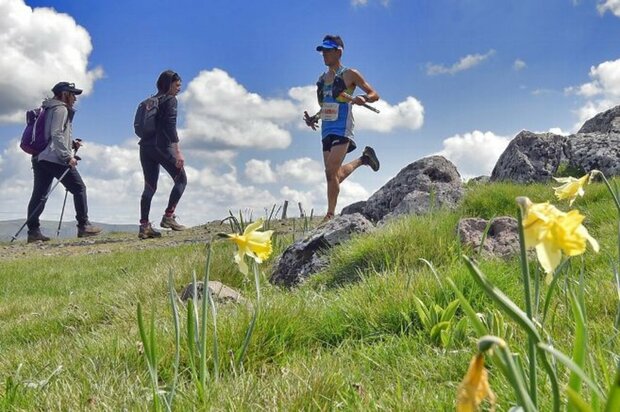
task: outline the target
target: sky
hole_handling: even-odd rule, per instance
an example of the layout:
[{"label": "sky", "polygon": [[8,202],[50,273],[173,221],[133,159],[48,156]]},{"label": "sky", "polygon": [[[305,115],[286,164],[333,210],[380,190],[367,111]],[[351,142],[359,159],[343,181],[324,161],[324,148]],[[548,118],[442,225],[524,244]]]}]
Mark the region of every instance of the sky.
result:
[{"label": "sky", "polygon": [[[39,105],[58,81],[72,81],[85,92],[79,96],[73,131],[85,143],[78,168],[87,187],[91,221],[110,223],[137,223],[143,180],[132,123],[137,103],[155,92],[155,81],[162,71],[170,68],[182,76],[178,125],[181,149],[185,157],[188,185],[176,212],[182,224],[197,225],[243,211],[257,217],[289,200],[289,217],[298,215],[298,201],[307,213],[326,213],[326,188],[319,132],[307,128],[302,120],[304,109],[313,114],[318,108],[314,85],[325,68],[321,55],[315,49],[325,34],[339,34],[345,42],[342,64],[359,70],[380,95],[379,115],[361,107],[354,107],[356,150],[346,158],[351,161],[367,145],[374,147],[382,165],[378,173],[362,166],[342,185],[337,209],[367,198],[409,164],[426,156],[441,154],[453,162],[464,179],[488,174],[511,139],[522,130],[571,134],[596,113],[620,104],[620,0],[313,0],[301,2],[287,0],[253,1],[226,0],[190,1],[0,0],[0,220],[24,219],[33,183],[29,156],[18,148],[26,111]],[[166,205],[172,181],[163,171],[149,217],[157,224]],[[42,219],[58,221],[65,191],[60,186],[50,197]],[[71,201],[65,219],[73,216]]]}]

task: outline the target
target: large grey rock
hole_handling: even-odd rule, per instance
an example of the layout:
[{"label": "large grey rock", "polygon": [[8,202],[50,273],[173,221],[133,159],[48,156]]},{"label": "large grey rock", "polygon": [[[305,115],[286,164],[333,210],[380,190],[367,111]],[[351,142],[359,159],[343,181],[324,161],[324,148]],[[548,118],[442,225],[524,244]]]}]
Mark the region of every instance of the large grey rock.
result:
[{"label": "large grey rock", "polygon": [[577,133],[599,133],[603,134],[610,133],[620,133],[620,105],[598,114],[591,119],[587,120]]},{"label": "large grey rock", "polygon": [[541,182],[548,181],[552,176],[563,175],[577,176],[595,169],[602,171],[607,176],[615,176],[620,175],[620,105],[601,113],[584,123],[578,133],[568,136],[562,136],[549,133],[535,133],[524,131],[518,134],[510,143],[496,164],[491,177],[491,181],[508,180],[520,183]]},{"label": "large grey rock", "polygon": [[[519,251],[518,223],[516,219],[511,217],[499,217],[492,220],[482,247],[482,255],[498,257],[506,259],[516,255]],[[457,229],[461,244],[467,247],[471,247],[476,252],[479,250],[483,235],[488,223],[487,220],[479,218],[464,218],[459,221]]]},{"label": "large grey rock", "polygon": [[374,229],[372,223],[359,213],[348,215],[338,216],[315,229],[304,239],[296,242],[287,248],[277,261],[274,271],[269,280],[272,284],[289,287],[295,286],[301,283],[311,275],[323,269],[328,263],[325,251],[348,240],[353,234],[369,232]]},{"label": "large grey rock", "polygon": [[[391,213],[399,214],[411,212],[418,213],[425,213],[433,205],[452,205],[462,197],[463,187],[461,177],[454,165],[442,156],[430,156],[409,164],[368,199],[364,208],[364,215],[373,221],[379,221]],[[406,203],[399,207],[400,203],[411,193],[415,193],[406,199]],[[428,195],[417,193],[413,192],[422,192]]]},{"label": "large grey rock", "polygon": [[343,208],[341,212],[341,215],[346,215],[350,214],[359,213],[363,214],[364,209],[366,205],[366,201],[360,201],[353,203]]},{"label": "large grey rock", "polygon": [[520,183],[527,183],[547,181],[554,175],[560,165],[569,161],[565,149],[566,137],[550,133],[537,134],[527,131],[522,131],[511,141],[498,160],[492,172],[491,181],[509,180]]},{"label": "large grey rock", "polygon": [[432,193],[416,190],[407,194],[399,204],[389,213],[382,218],[382,222],[401,215],[421,215],[440,208],[446,208],[453,209],[457,207],[459,202],[463,196],[463,188],[459,185],[438,185]]},{"label": "large grey rock", "polygon": [[620,175],[620,133],[616,132],[611,132],[606,134],[593,132],[591,133],[579,133],[575,135],[571,135],[567,140],[567,151],[569,155],[568,167],[581,173],[590,171],[594,169],[600,170],[607,176],[615,176]]}]

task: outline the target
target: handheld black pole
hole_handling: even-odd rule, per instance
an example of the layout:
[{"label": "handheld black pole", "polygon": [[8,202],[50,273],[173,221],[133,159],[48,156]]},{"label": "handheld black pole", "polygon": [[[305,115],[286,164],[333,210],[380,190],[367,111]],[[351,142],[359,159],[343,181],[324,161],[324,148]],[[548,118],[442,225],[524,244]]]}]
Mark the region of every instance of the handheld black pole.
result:
[{"label": "handheld black pole", "polygon": [[[58,227],[57,226],[56,238],[60,237],[59,236],[60,231],[64,214],[67,199],[68,193],[68,189],[66,189],[60,216]],[[75,156],[80,146],[74,142],[74,151],[73,153],[77,160],[81,160],[79,158]],[[82,139],[75,139],[76,142],[81,143]]]},{"label": "handheld black pole", "polygon": [[66,188],[62,207],[58,227],[57,226],[56,238],[60,237],[59,236],[60,231],[65,208],[68,194],[68,190]]},{"label": "handheld black pole", "polygon": [[42,198],[39,204],[16,233],[12,238],[11,241],[12,242],[17,238],[30,219],[34,216],[45,203],[53,191],[58,185],[70,170],[70,166],[63,173],[58,180]]}]

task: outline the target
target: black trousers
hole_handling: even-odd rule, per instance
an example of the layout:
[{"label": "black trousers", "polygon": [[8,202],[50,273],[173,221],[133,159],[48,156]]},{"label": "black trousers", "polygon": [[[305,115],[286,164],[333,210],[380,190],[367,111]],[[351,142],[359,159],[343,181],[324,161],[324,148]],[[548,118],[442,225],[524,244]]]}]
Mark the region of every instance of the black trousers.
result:
[{"label": "black trousers", "polygon": [[72,168],[68,166],[46,161],[38,161],[33,156],[32,163],[32,168],[34,176],[34,182],[32,194],[28,206],[28,217],[27,225],[29,230],[39,229],[40,225],[39,219],[45,207],[45,202],[44,198],[50,189],[54,178],[60,178],[67,169],[70,169],[61,182],[62,184],[73,196],[74,205],[78,226],[84,226],[88,221],[88,214],[86,188],[79,173],[75,167]]},{"label": "black trousers", "polygon": [[143,222],[149,220],[149,216],[152,199],[157,189],[160,166],[164,168],[174,181],[174,184],[169,197],[168,206],[166,210],[172,212],[176,207],[184,191],[187,184],[187,177],[184,168],[177,168],[172,146],[164,147],[140,145],[140,160],[144,176],[144,189],[141,197],[140,208],[140,220]]}]

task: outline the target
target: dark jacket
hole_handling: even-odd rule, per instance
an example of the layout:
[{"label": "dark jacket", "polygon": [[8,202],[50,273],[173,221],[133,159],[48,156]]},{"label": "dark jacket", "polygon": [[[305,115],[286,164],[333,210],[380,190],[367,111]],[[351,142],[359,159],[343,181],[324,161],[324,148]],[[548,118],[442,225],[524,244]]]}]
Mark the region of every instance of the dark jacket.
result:
[{"label": "dark jacket", "polygon": [[179,141],[176,125],[177,121],[177,99],[173,96],[162,96],[160,100],[156,124],[156,134],[152,137],[140,139],[140,145],[147,146],[152,146],[167,147],[174,143],[178,143]]}]

